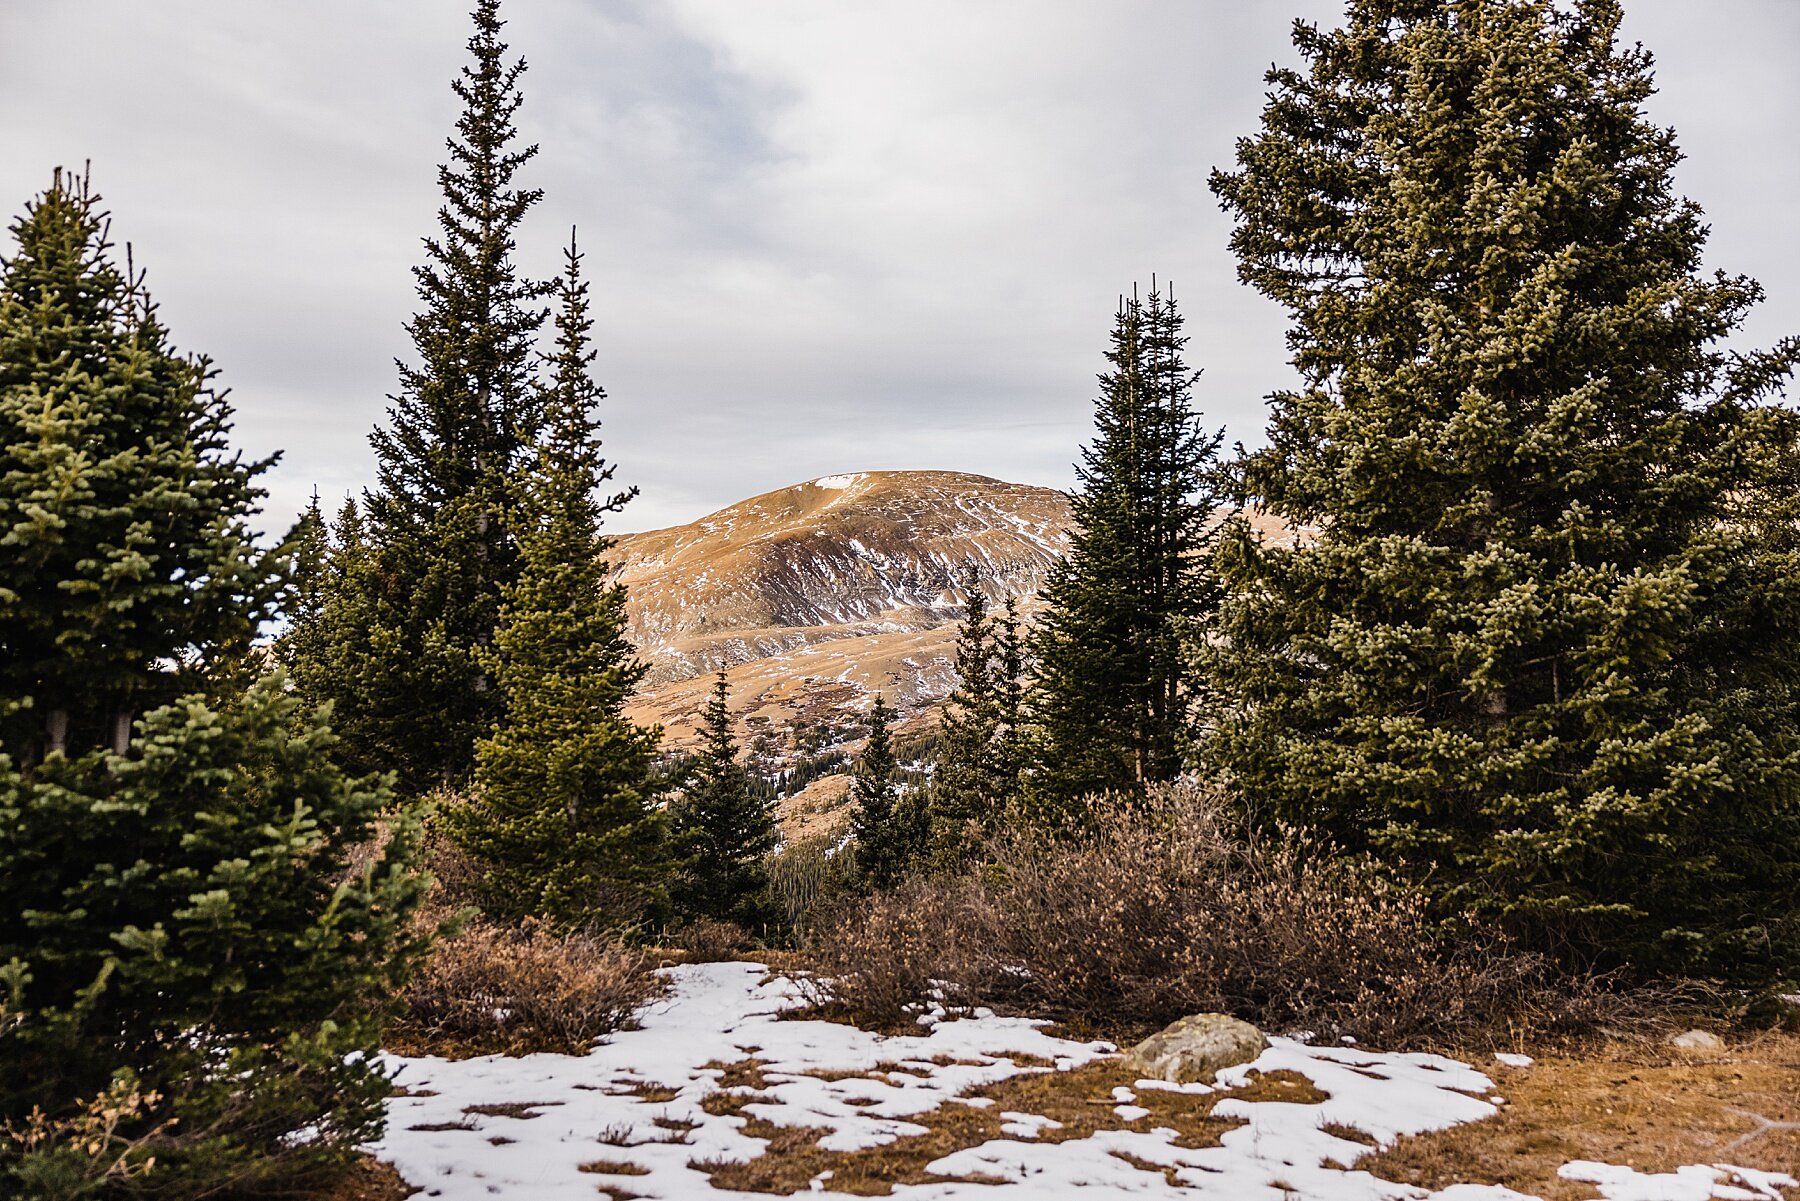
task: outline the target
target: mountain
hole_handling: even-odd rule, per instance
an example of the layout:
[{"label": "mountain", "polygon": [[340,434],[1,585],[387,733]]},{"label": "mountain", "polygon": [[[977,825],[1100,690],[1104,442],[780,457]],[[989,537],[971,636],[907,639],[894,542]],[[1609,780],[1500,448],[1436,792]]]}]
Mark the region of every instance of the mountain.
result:
[{"label": "mountain", "polygon": [[1029,610],[1052,565],[1068,551],[1069,501],[1063,492],[970,474],[931,471],[886,471],[827,476],[745,500],[684,526],[620,536],[610,553],[615,578],[629,587],[630,636],[652,669],[632,709],[637,720],[664,724],[671,747],[688,746],[714,670],[727,668],[732,705],[745,741],[771,770],[827,755],[855,734],[859,714],[880,690],[899,712],[903,731],[949,694],[956,682],[952,666],[957,625],[966,599],[957,582],[965,563],[974,565],[991,602],[1017,597]]}]

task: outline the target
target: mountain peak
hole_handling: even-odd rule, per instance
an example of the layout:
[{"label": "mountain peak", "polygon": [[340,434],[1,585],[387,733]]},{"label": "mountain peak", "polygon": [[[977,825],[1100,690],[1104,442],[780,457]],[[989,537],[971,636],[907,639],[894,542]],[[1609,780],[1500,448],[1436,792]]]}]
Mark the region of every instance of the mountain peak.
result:
[{"label": "mountain peak", "polygon": [[619,537],[612,551],[614,577],[629,588],[630,636],[652,668],[637,706],[640,717],[666,724],[675,743],[683,742],[711,671],[728,669],[735,710],[787,723],[829,708],[850,715],[879,690],[904,713],[932,705],[954,688],[954,631],[967,599],[959,584],[965,566],[973,566],[990,601],[1015,598],[1030,605],[1052,566],[1069,550],[1069,497],[1057,490],[950,471],[871,471],[829,475],[757,495],[684,525]]}]

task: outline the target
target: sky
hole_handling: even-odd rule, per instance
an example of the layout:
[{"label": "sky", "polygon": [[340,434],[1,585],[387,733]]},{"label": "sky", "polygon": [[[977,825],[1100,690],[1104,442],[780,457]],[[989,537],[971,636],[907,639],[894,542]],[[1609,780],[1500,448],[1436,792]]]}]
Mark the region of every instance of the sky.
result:
[{"label": "sky", "polygon": [[[1206,183],[1256,125],[1270,63],[1293,64],[1291,20],[1337,22],[1340,0],[508,0],[507,40],[528,61],[520,129],[542,148],[521,179],[547,193],[520,236],[520,267],[551,275],[573,225],[589,258],[608,454],[641,494],[616,522],[622,531],[686,522],[742,498],[825,474],[875,469],[946,469],[1069,488],[1118,294],[1155,276],[1171,283],[1187,319],[1200,408],[1232,441],[1259,442],[1268,393],[1289,383],[1281,311],[1236,281],[1229,224]],[[180,348],[210,355],[235,403],[237,440],[248,456],[283,455],[268,477],[267,529],[282,530],[316,487],[329,508],[374,480],[368,432],[383,419],[416,302],[411,274],[439,203],[435,170],[459,106],[447,85],[466,58],[467,12],[456,0],[319,0],[284,4],[213,0],[0,0],[0,208],[17,215],[58,166],[87,163]],[[1756,276],[1768,292],[1739,341],[1753,347],[1800,330],[1800,0],[1627,0],[1626,34],[1657,54],[1660,91],[1648,108],[1688,152],[1676,179],[1714,227],[1707,266]]]}]

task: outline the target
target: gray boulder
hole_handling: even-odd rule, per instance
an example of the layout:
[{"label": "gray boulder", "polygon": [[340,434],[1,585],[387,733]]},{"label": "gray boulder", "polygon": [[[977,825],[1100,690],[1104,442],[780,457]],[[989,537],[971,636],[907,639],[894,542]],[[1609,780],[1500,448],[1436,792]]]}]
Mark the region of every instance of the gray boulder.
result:
[{"label": "gray boulder", "polygon": [[1183,1018],[1129,1050],[1122,1064],[1141,1078],[1158,1079],[1174,1083],[1211,1082],[1218,1069],[1252,1061],[1269,1045],[1261,1032],[1253,1025],[1225,1014],[1205,1013]]}]

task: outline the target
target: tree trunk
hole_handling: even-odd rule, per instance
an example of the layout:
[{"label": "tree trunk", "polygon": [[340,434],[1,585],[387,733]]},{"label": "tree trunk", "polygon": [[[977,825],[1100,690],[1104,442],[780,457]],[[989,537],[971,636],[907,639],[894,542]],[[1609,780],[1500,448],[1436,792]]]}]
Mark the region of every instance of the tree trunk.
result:
[{"label": "tree trunk", "polygon": [[46,719],[47,754],[66,753],[69,718],[67,709],[49,709]]}]

